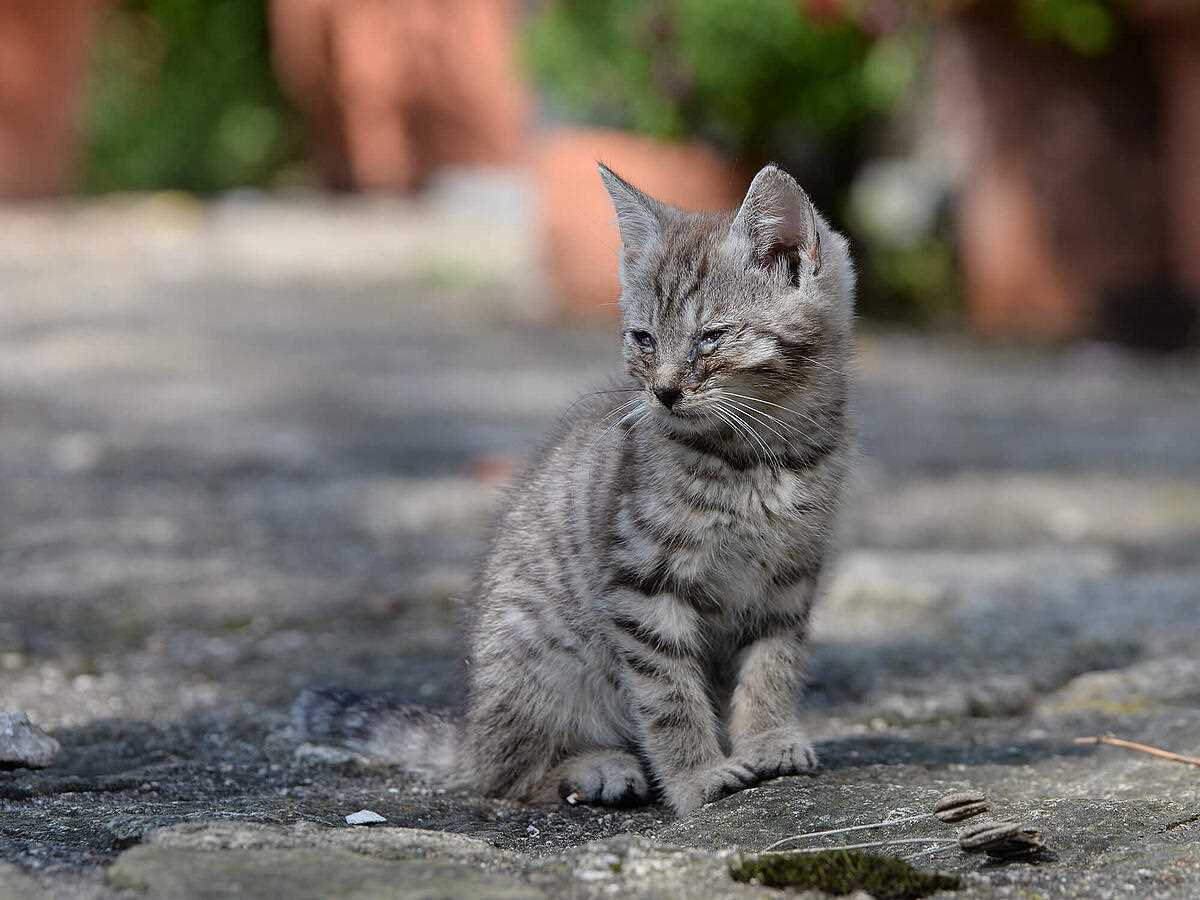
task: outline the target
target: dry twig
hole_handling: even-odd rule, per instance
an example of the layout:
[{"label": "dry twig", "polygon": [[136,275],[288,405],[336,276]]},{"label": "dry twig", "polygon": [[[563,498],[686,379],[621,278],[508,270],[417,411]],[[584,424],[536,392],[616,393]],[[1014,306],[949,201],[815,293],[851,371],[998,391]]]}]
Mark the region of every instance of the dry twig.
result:
[{"label": "dry twig", "polygon": [[1104,744],[1144,753],[1160,758],[1193,766],[1200,767],[1200,757],[1189,756],[1168,751],[1142,743],[1108,736],[1088,736],[1073,739],[1076,745],[1091,745]]},{"label": "dry twig", "polygon": [[936,804],[932,812],[885,820],[878,822],[812,832],[790,836],[777,841],[764,848],[761,852],[771,852],[785,844],[796,840],[872,829],[883,828],[935,818],[948,823],[963,821],[989,811],[989,804],[985,795],[971,791],[963,791],[945,795]]}]

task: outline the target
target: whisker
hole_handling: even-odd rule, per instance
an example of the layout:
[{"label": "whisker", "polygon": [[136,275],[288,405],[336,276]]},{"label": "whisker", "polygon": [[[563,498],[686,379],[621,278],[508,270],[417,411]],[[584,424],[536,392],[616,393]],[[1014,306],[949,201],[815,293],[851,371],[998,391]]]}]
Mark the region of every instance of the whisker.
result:
[{"label": "whisker", "polygon": [[724,396],[725,402],[739,404],[745,413],[756,417],[755,419],[780,437],[786,447],[792,447],[793,443],[769,425],[762,421],[761,416],[798,435],[808,440],[809,435],[797,428],[762,410],[750,409],[736,401]]},{"label": "whisker", "polygon": [[775,451],[765,439],[753,426],[757,423],[752,420],[747,422],[744,415],[730,407],[727,407],[727,411],[738,420],[743,422],[759,443],[763,448],[769,460],[777,466],[780,466],[780,460]]},{"label": "whisker", "polygon": [[751,396],[738,394],[723,390],[722,393],[731,397],[735,397],[772,406],[788,412],[802,419],[825,433],[828,437],[836,439],[836,436],[814,419],[806,414],[792,408]]},{"label": "whisker", "polygon": [[632,422],[620,437],[618,442],[626,439],[632,434],[634,430],[646,420],[650,413],[648,408],[643,408],[640,413]]},{"label": "whisker", "polygon": [[578,397],[567,406],[559,415],[560,420],[568,416],[575,407],[581,403],[596,396],[623,393],[640,393],[644,388],[632,388],[616,388],[596,390],[586,393]]},{"label": "whisker", "polygon": [[844,372],[813,358],[805,356],[800,356],[798,357],[804,361],[823,368],[844,378],[852,377],[845,372]]},{"label": "whisker", "polygon": [[734,397],[764,404],[786,411],[798,416],[802,416],[806,415],[790,407],[784,406],[777,403],[748,395],[743,395],[735,393],[722,389],[721,394],[728,397]]},{"label": "whisker", "polygon": [[735,410],[748,419],[749,423],[765,428],[785,443],[789,443],[789,439],[770,424],[770,418],[759,414],[757,410],[741,404],[736,401],[726,400],[725,402],[728,407]]},{"label": "whisker", "polygon": [[627,392],[639,392],[645,389],[641,387],[629,387],[627,388],[612,388],[596,390],[585,393],[578,398],[580,400],[600,394]]},{"label": "whisker", "polygon": [[727,398],[725,402],[730,403],[747,415],[751,417],[751,420],[757,422],[777,436],[786,445],[790,446],[790,440],[772,426],[771,422],[777,423],[782,427],[800,433],[794,426],[790,426],[768,413],[755,409],[740,401]]},{"label": "whisker", "polygon": [[767,456],[778,466],[780,461],[776,455],[752,426],[743,419],[734,408],[718,403],[718,406],[728,415],[743,426],[749,434],[765,452],[766,456],[762,457],[764,463],[768,462]]},{"label": "whisker", "polygon": [[797,410],[789,410],[803,421],[811,425],[832,440],[837,441],[837,435],[832,432],[813,417]]},{"label": "whisker", "polygon": [[624,437],[626,437],[634,431],[646,418],[649,410],[643,409],[640,414],[626,430]]},{"label": "whisker", "polygon": [[643,399],[639,396],[623,403],[611,410],[594,423],[598,426],[604,424],[614,416],[630,408]]},{"label": "whisker", "polygon": [[[593,449],[613,430],[621,425],[632,416],[640,416],[645,414],[646,410],[642,409],[632,409],[604,430],[604,432],[592,442],[588,449],[589,453]],[[629,401],[632,403],[640,401],[643,398],[638,398],[634,401]]]},{"label": "whisker", "polygon": [[601,436],[602,437],[610,431],[618,427],[632,416],[644,412],[644,408],[639,408],[635,407],[630,409],[629,409],[607,428]]},{"label": "whisker", "polygon": [[734,433],[744,441],[750,449],[754,451],[757,456],[758,450],[747,439],[743,430],[722,411],[718,404],[712,408],[712,413],[732,429]]}]

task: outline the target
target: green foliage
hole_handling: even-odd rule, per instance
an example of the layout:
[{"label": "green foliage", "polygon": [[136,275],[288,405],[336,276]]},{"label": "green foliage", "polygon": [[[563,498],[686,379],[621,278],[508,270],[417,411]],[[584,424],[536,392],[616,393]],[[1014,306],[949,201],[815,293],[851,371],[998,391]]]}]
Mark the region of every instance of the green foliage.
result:
[{"label": "green foliage", "polygon": [[820,891],[840,896],[863,890],[879,900],[915,900],[943,890],[957,890],[961,885],[956,877],[921,872],[907,863],[895,858],[847,851],[832,851],[820,853],[773,853],[742,859],[731,867],[731,876],[737,881],[745,883],[753,882],[770,887]]},{"label": "green foliage", "polygon": [[870,253],[864,254],[861,273],[861,311],[867,315],[919,324],[943,322],[959,308],[961,293],[954,249],[951,240],[939,234],[929,234],[906,246],[869,246]]},{"label": "green foliage", "polygon": [[1098,55],[1110,49],[1115,38],[1121,8],[1125,4],[1111,0],[1020,0],[1018,11],[1026,30],[1034,39],[1057,40],[1081,55]]},{"label": "green foliage", "polygon": [[528,24],[525,43],[529,65],[549,99],[569,114],[602,124],[629,128],[660,137],[703,136],[735,155],[760,160],[799,140],[830,138],[850,132],[873,113],[888,107],[906,86],[914,67],[904,44],[890,44],[874,56],[869,37],[851,21],[814,22],[796,0],[560,0],[544,5]]},{"label": "green foliage", "polygon": [[177,188],[204,193],[245,185],[264,185],[272,182],[281,168],[298,156],[300,150],[296,120],[283,102],[270,68],[265,0],[122,0],[100,37],[87,99],[85,185],[91,191]]}]

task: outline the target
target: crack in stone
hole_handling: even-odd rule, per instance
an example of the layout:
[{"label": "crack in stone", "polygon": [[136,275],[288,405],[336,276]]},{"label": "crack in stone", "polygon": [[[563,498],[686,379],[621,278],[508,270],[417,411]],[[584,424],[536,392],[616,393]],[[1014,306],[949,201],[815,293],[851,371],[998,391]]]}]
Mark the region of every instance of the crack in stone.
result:
[{"label": "crack in stone", "polygon": [[1162,828],[1161,832],[1165,833],[1183,827],[1200,822],[1200,811],[1189,816],[1171,822],[1167,824]]}]

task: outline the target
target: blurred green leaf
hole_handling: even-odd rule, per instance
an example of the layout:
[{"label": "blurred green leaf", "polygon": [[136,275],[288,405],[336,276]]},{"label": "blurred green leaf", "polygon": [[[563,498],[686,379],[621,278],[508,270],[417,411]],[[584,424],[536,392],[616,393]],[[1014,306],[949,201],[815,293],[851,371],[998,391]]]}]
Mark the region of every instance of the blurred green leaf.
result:
[{"label": "blurred green leaf", "polygon": [[867,96],[874,107],[881,109],[891,109],[908,93],[915,81],[918,71],[917,46],[913,36],[906,33],[887,37],[878,41],[871,49],[865,59],[863,75]]},{"label": "blurred green leaf", "polygon": [[123,0],[111,14],[98,42],[86,104],[84,183],[90,191],[180,189],[208,193],[245,185],[269,185],[280,171],[300,157],[302,150],[297,119],[284,102],[270,68],[265,1],[253,0]]},{"label": "blurred green leaf", "polygon": [[871,40],[853,21],[817,22],[805,15],[798,0],[592,0],[561,0],[543,5],[527,24],[525,45],[527,61],[553,107],[569,116],[667,138],[699,135],[716,142],[734,156],[767,157],[789,136],[800,133],[816,139],[848,133],[893,97],[868,83],[864,63],[871,48]]},{"label": "blurred green leaf", "polygon": [[1126,4],[1113,0],[1020,0],[1019,14],[1029,34],[1038,39],[1059,41],[1078,53],[1091,56],[1101,54],[1109,50],[1115,41],[1118,23],[1117,16]]}]

